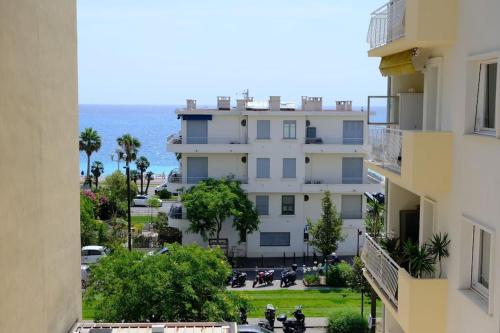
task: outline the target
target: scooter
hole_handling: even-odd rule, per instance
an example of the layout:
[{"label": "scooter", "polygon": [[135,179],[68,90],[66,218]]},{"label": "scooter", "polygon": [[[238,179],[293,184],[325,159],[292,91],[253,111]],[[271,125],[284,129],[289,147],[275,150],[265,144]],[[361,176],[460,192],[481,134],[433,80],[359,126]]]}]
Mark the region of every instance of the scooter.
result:
[{"label": "scooter", "polygon": [[230,283],[232,288],[245,286],[246,278],[247,278],[247,274],[243,272],[235,271],[234,270]]},{"label": "scooter", "polygon": [[274,274],[274,270],[270,270],[266,271],[259,271],[256,276],[252,286],[254,289],[257,284],[262,285],[260,284],[272,285],[273,283]]},{"label": "scooter", "polygon": [[287,315],[283,314],[278,317],[278,321],[282,322],[283,328],[284,333],[302,333],[306,331],[305,322],[305,316],[302,312],[302,308],[300,305],[295,307],[295,311],[291,314],[293,314],[295,319],[287,319]]},{"label": "scooter", "polygon": [[265,317],[266,321],[259,321],[258,326],[259,326],[271,331],[274,331],[275,316],[276,310],[272,304],[267,304],[266,307],[265,313]]},{"label": "scooter", "polygon": [[282,271],[281,274],[280,287],[288,287],[291,285],[295,284],[297,267],[297,264],[293,264],[290,270]]}]

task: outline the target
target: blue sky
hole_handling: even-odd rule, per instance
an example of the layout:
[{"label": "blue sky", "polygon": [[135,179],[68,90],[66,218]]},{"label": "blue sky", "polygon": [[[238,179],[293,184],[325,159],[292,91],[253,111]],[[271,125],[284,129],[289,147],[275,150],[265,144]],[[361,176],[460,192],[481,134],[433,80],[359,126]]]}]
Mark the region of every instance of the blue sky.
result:
[{"label": "blue sky", "polygon": [[281,95],[283,100],[299,102],[301,96],[323,96],[327,105],[331,105],[335,99],[352,99],[355,105],[365,105],[368,95],[385,94],[386,82],[378,72],[379,59],[366,57],[368,46],[365,42],[370,13],[380,5],[381,1],[323,0],[263,0],[259,1],[199,0],[79,0],[78,5],[78,35],[79,99],[82,104],[183,104],[186,98],[196,98],[199,104],[213,105],[218,94],[234,97],[245,88],[249,88],[251,95],[258,99],[266,99],[270,95]]}]

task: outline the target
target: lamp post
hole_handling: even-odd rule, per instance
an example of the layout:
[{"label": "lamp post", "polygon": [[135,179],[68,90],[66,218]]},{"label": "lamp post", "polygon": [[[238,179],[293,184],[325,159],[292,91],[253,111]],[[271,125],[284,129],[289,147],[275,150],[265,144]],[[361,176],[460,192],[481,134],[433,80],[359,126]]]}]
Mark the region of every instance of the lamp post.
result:
[{"label": "lamp post", "polygon": [[131,229],[131,205],[130,192],[131,194],[130,187],[130,168],[127,162],[124,168],[126,169],[127,185],[127,206],[128,212],[127,216],[128,226],[128,250],[131,251],[132,249],[132,244],[131,240],[132,236]]}]

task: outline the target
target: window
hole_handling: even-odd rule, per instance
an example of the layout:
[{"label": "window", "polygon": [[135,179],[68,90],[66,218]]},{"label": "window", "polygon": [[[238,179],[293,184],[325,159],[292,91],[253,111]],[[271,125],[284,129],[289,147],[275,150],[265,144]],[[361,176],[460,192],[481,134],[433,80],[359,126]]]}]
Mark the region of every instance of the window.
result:
[{"label": "window", "polygon": [[268,158],[257,158],[257,172],[256,177],[259,178],[270,178],[270,159]]},{"label": "window", "polygon": [[208,157],[187,157],[187,183],[191,184],[195,184],[199,182],[208,178]]},{"label": "window", "polygon": [[343,219],[362,219],[362,195],[342,195],[341,200],[341,214]]},{"label": "window", "polygon": [[363,144],[363,121],[349,121],[345,120],[344,122],[343,120],[343,144],[354,144],[359,145]]},{"label": "window", "polygon": [[479,65],[479,76],[477,89],[475,117],[474,131],[477,133],[494,135],[496,130],[495,122],[496,120],[496,115],[497,75],[498,77],[497,71],[498,65],[496,60],[494,61],[484,62]]},{"label": "window", "polygon": [[270,139],[270,120],[257,120],[257,139]]},{"label": "window", "polygon": [[296,159],[294,158],[283,158],[283,178],[296,178]]},{"label": "window", "polygon": [[288,232],[261,232],[260,235],[260,246],[290,246],[290,233]]},{"label": "window", "polygon": [[293,195],[283,195],[282,198],[282,215],[295,215],[295,196]]},{"label": "window", "polygon": [[189,144],[204,144],[208,143],[208,120],[186,120],[187,142]]},{"label": "window", "polygon": [[342,184],[363,184],[363,158],[353,157],[344,157],[342,160]]},{"label": "window", "polygon": [[472,256],[471,279],[471,288],[482,296],[488,299],[489,293],[490,271],[491,240],[491,234],[477,226],[474,226],[473,229]]},{"label": "window", "polygon": [[306,130],[306,138],[316,138],[316,127],[307,127]]},{"label": "window", "polygon": [[260,215],[269,215],[269,196],[265,195],[257,195],[256,198],[256,210],[259,216]]},{"label": "window", "polygon": [[296,121],[294,120],[284,120],[283,123],[283,138],[286,139],[296,139]]}]

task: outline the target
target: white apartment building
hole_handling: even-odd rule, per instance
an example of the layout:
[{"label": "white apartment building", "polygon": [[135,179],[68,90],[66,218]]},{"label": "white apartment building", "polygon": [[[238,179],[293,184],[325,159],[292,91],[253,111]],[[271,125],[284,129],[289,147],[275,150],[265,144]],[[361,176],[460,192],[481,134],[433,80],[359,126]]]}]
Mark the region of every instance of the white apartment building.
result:
[{"label": "white apartment building", "polygon": [[[180,134],[169,136],[167,151],[182,154],[179,171],[170,174],[168,187],[172,190],[193,185],[202,179],[232,176],[241,182],[251,201],[255,203],[261,222],[259,230],[247,236],[247,243],[238,245],[238,235],[228,222],[220,235],[228,240],[229,249],[249,257],[293,255],[300,256],[314,254],[304,238],[307,219],[317,220],[321,214],[321,200],[324,191],[329,190],[336,206],[344,219],[345,241],[339,245],[338,255],[356,255],[359,229],[364,230],[363,221],[365,206],[364,192],[380,192],[380,184],[367,182],[367,168],[363,166],[366,150],[366,113],[352,110],[352,104],[348,101],[338,102],[336,110],[323,110],[322,97],[302,97],[301,109],[296,109],[294,103],[282,103],[279,96],[271,96],[268,102],[258,102],[251,99],[237,100],[237,107],[231,107],[229,97],[218,97],[216,109],[197,108],[195,100],[187,100],[187,108],[176,111],[182,123]],[[173,214],[169,220],[183,232],[183,243],[195,242],[205,245],[200,236],[185,232],[190,222]]]},{"label": "white apartment building", "polygon": [[401,267],[371,238],[367,238],[362,255],[366,266],[365,275],[384,303],[384,331],[393,333],[472,332],[491,333],[500,331],[500,266],[498,262],[500,251],[498,230],[500,225],[500,73],[497,66],[500,61],[500,20],[500,2],[495,0],[394,0],[373,11],[368,32],[369,56],[381,58],[380,71],[391,79],[387,96],[369,97],[369,139],[371,154],[365,165],[386,177],[386,234],[403,240],[412,239],[423,245],[436,233],[447,233],[451,240],[449,248],[450,257],[444,260],[442,277],[413,278]]}]

